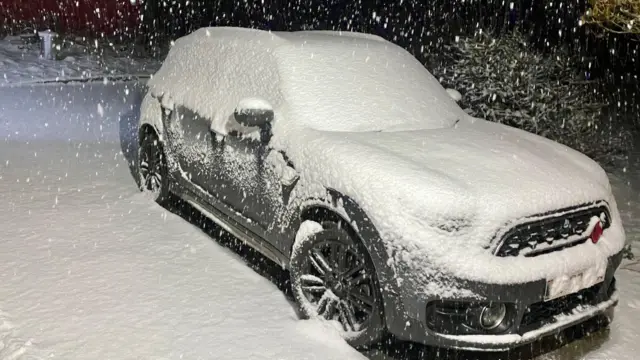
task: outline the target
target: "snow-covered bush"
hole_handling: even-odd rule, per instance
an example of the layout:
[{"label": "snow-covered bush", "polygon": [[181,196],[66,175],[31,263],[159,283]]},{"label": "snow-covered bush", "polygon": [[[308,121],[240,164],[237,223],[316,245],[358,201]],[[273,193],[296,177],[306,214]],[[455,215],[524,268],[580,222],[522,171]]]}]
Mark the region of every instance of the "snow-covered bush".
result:
[{"label": "snow-covered bush", "polygon": [[603,120],[604,100],[599,94],[596,82],[587,80],[579,73],[577,61],[562,50],[551,56],[542,54],[530,48],[522,35],[515,32],[498,38],[485,34],[460,39],[444,48],[444,60],[430,67],[433,73],[445,86],[458,90],[463,96],[461,104],[471,115],[517,127],[546,137],[574,148],[602,163],[607,164],[624,157],[628,152],[631,143],[630,132],[620,124],[611,120]]},{"label": "snow-covered bush", "polygon": [[583,23],[597,25],[608,31],[619,33],[633,34],[640,35],[640,0],[589,0],[590,7],[582,18]]}]

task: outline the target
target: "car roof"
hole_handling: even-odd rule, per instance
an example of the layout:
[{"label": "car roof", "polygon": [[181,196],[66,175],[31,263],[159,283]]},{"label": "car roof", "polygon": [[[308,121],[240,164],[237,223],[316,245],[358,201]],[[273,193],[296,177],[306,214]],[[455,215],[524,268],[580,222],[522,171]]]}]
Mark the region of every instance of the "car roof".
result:
[{"label": "car roof", "polygon": [[[369,127],[373,123],[386,118],[385,124],[407,123],[408,119],[421,126],[441,127],[460,117],[462,111],[439,84],[410,53],[400,47],[377,36],[358,33],[326,31],[274,32],[245,28],[212,27],[200,29],[176,41],[160,69],[148,82],[149,90],[157,97],[162,97],[164,102],[183,105],[212,120],[212,127],[219,129],[233,112],[239,101],[247,97],[261,97],[286,114],[283,118],[297,119],[304,126],[319,129],[351,131]],[[371,102],[371,106],[363,108],[363,100]],[[362,121],[352,121],[356,113]],[[332,106],[337,101],[341,106]],[[333,98],[340,93],[339,99]]]},{"label": "car roof", "polygon": [[[183,38],[176,40],[179,42],[187,38],[207,38],[211,40],[230,43],[233,42],[241,48],[250,46],[254,50],[270,51],[283,47],[297,47],[314,44],[319,44],[325,47],[338,47],[347,43],[351,45],[358,44],[366,46],[368,44],[380,44],[395,45],[377,35],[363,33],[344,31],[316,30],[286,31],[271,31],[247,28],[233,27],[205,27],[197,30]],[[256,44],[256,40],[263,45],[262,49]]]},{"label": "car roof", "polygon": [[[155,96],[164,96],[167,101],[169,97],[194,109],[205,107],[205,93],[217,88],[212,84],[220,74],[232,67],[256,66],[256,61],[262,66],[272,66],[276,72],[265,72],[265,74],[279,78],[280,72],[292,70],[278,65],[278,60],[292,52],[299,53],[301,49],[309,50],[317,47],[343,54],[354,47],[367,48],[387,47],[401,49],[394,44],[378,36],[369,34],[337,31],[309,30],[289,32],[277,31],[269,31],[249,28],[216,26],[217,27],[204,27],[176,40],[160,68],[148,82],[148,87]],[[225,60],[218,63],[209,60],[216,57],[218,52]],[[209,116],[214,110],[204,112]]]},{"label": "car roof", "polygon": [[309,40],[330,42],[335,41],[337,36],[344,39],[358,39],[368,41],[388,42],[383,38],[374,34],[346,31],[316,30],[286,31],[270,31],[257,29],[236,27],[205,27],[197,30],[192,34],[205,33],[209,36],[224,40],[222,39],[232,40],[249,36],[254,39],[262,37],[263,39],[276,40],[274,37],[280,39],[283,45],[287,43],[294,45],[298,44],[302,44]]},{"label": "car roof", "polygon": [[280,37],[286,39],[292,42],[302,42],[310,39],[317,40],[335,41],[336,37],[358,39],[387,42],[386,40],[379,36],[372,34],[356,32],[344,31],[316,30],[304,30],[306,31],[286,32],[275,32]]}]

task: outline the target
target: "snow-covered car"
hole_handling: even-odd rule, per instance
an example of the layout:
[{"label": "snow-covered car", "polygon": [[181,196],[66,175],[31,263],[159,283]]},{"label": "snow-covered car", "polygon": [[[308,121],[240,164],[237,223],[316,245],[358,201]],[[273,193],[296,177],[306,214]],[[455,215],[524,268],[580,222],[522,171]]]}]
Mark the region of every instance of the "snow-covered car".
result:
[{"label": "snow-covered car", "polygon": [[617,302],[614,274],[621,260],[625,235],[607,175],[599,165],[579,152],[531,133],[467,115],[438,82],[411,54],[382,38],[365,34],[316,31],[274,32],[233,28],[203,28],[176,41],[160,69],[148,82],[149,90],[141,105],[139,167],[142,188],[160,202],[167,201],[169,192],[177,195],[243,241],[289,271],[294,296],[303,317],[330,321],[352,346],[367,346],[390,334],[400,339],[446,347],[500,351],[526,343],[599,315],[609,314]]}]

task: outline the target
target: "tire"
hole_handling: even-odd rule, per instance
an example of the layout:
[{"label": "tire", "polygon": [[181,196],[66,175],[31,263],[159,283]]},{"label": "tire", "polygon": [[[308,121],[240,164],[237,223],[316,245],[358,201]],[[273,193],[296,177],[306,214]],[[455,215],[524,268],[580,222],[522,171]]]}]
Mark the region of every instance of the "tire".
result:
[{"label": "tire", "polygon": [[357,237],[335,222],[323,222],[323,230],[309,236],[294,246],[290,264],[290,272],[293,295],[302,318],[307,319],[319,319],[335,324],[342,337],[352,346],[357,348],[368,347],[381,341],[386,332],[381,291],[373,263],[367,250]]},{"label": "tire", "polygon": [[166,157],[161,143],[157,135],[151,131],[143,132],[138,153],[138,171],[140,190],[152,199],[159,204],[163,205],[167,203],[169,198],[169,187],[168,170],[166,162]]}]

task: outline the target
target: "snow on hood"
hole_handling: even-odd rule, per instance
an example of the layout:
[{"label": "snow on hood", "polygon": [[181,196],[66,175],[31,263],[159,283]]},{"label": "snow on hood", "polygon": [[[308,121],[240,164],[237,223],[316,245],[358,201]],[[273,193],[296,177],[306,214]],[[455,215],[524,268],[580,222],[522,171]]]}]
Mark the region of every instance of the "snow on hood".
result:
[{"label": "snow on hood", "polygon": [[[580,268],[603,262],[609,254],[619,251],[624,243],[624,235],[606,174],[597,164],[585,156],[562,145],[520,130],[479,119],[465,118],[453,127],[443,129],[381,132],[324,132],[307,129],[296,136],[287,136],[296,142],[288,144],[294,163],[304,163],[304,182],[318,182],[352,197],[370,217],[386,242],[389,255],[397,267],[424,279],[423,284],[428,284],[433,275],[425,267],[425,263],[440,272],[465,278],[507,283],[533,280],[562,273],[573,266]],[[497,232],[509,222],[523,217],[598,200],[608,200],[615,224],[604,233],[612,240],[595,246],[585,245],[535,258],[502,258],[492,255],[487,247]],[[576,257],[570,260],[564,259],[569,253]],[[586,250],[590,255],[581,254]]]}]

